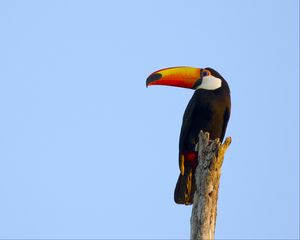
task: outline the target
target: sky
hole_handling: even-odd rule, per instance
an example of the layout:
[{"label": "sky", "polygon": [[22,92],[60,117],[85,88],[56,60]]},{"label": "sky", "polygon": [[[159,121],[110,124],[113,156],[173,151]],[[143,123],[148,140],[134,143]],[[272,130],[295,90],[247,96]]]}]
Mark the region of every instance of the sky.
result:
[{"label": "sky", "polygon": [[29,1],[1,0],[0,5],[0,191],[0,239],[10,239],[189,239],[191,206],[176,205],[173,200],[173,193],[179,173],[178,162],[178,142],[183,112],[194,90],[162,86],[144,87],[149,74],[159,69],[174,66],[212,67],[222,74],[231,88],[232,110],[226,136],[232,136],[232,143],[225,156],[219,192],[217,224],[215,238],[220,239],[299,239],[299,0],[239,0],[185,1],[174,0],[80,1],[73,0]]}]

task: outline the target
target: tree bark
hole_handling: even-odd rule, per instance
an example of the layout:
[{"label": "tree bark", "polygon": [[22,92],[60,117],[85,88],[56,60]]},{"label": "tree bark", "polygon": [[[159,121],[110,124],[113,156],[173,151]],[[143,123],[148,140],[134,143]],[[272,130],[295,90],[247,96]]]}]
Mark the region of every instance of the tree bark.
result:
[{"label": "tree bark", "polygon": [[198,154],[198,165],[195,172],[196,188],[194,196],[191,220],[191,233],[190,238],[194,240],[201,240],[214,239],[216,221],[217,209],[218,192],[221,173],[221,169],[225,153],[231,142],[231,138],[227,137],[223,145],[218,139],[214,140],[209,140],[209,133],[204,133],[201,131],[199,135]]}]

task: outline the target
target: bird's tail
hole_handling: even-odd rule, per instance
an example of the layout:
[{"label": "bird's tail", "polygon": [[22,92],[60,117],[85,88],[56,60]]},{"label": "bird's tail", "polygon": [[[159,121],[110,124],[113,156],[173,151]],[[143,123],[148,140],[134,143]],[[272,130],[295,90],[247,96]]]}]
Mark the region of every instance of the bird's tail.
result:
[{"label": "bird's tail", "polygon": [[195,189],[195,179],[194,177],[195,169],[190,167],[186,167],[184,171],[184,175],[180,174],[177,182],[174,194],[174,199],[177,204],[183,204],[188,205],[193,204],[193,201]]}]

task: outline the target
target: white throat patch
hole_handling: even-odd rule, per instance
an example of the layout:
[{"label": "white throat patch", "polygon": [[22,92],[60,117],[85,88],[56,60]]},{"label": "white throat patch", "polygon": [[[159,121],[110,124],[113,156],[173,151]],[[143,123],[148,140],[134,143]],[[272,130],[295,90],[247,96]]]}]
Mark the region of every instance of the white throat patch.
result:
[{"label": "white throat patch", "polygon": [[202,82],[196,89],[197,89],[214,90],[220,88],[222,84],[222,80],[213,76],[210,75],[208,76],[203,77]]}]

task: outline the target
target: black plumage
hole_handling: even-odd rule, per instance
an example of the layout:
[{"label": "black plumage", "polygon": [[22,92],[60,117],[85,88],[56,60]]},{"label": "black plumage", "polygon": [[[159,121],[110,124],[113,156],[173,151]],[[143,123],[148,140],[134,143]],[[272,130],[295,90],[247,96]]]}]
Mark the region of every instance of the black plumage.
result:
[{"label": "black plumage", "polygon": [[179,166],[181,171],[176,186],[174,194],[175,203],[188,205],[193,203],[193,197],[195,189],[195,183],[194,174],[197,163],[197,156],[195,153],[195,148],[200,130],[210,133],[210,139],[216,139],[218,138],[223,141],[230,115],[231,107],[230,92],[228,84],[220,74],[211,68],[206,68],[210,72],[212,76],[216,77],[222,80],[222,84],[221,87],[214,90],[198,89],[195,91],[193,96],[188,104],[183,117],[179,143]]}]

